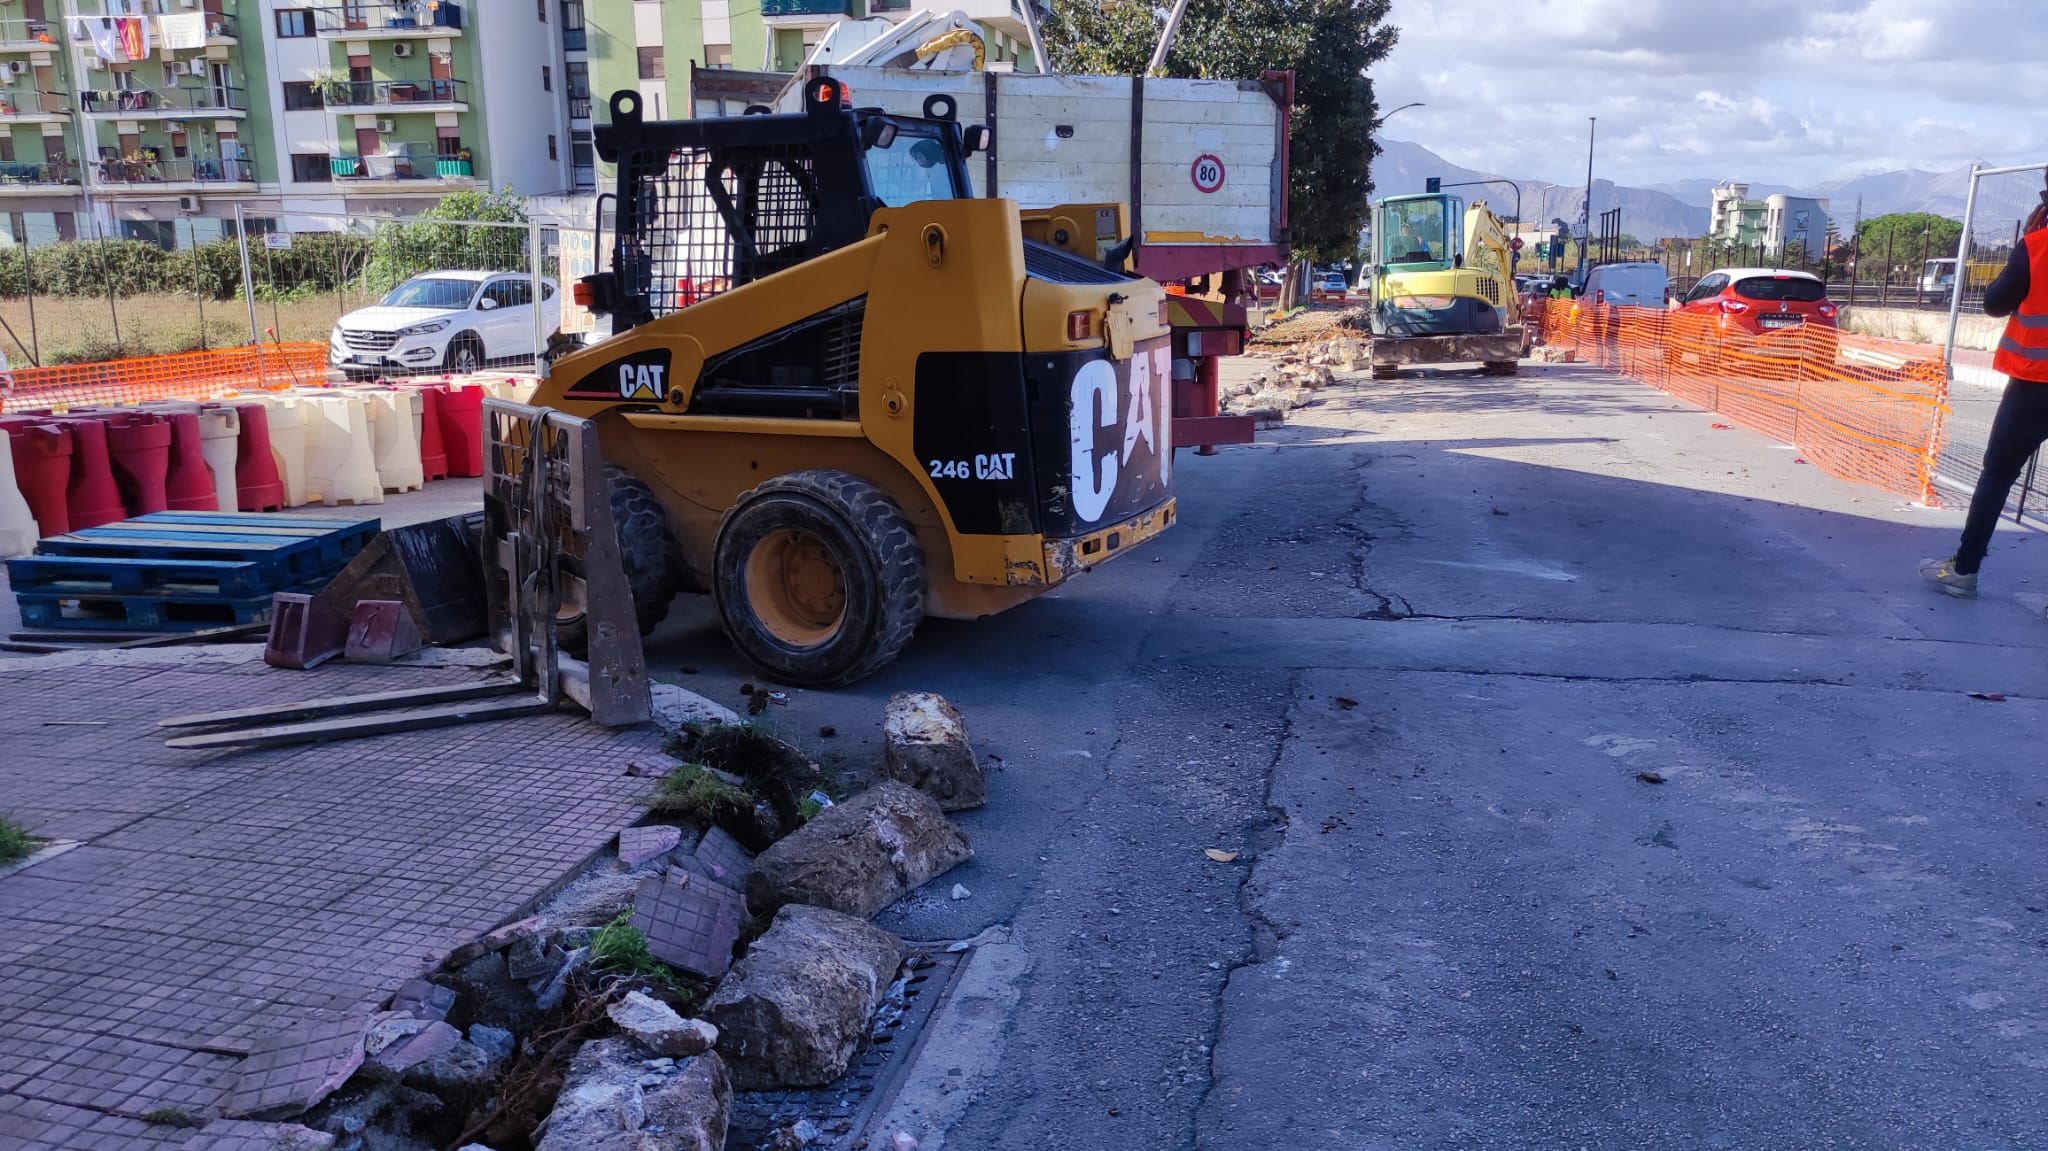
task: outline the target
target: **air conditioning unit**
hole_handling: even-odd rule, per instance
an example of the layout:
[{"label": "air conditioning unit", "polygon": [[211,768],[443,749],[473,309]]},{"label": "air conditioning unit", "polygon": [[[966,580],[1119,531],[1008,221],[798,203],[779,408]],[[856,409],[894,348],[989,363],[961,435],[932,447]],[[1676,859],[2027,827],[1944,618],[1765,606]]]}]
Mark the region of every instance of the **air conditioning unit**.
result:
[{"label": "air conditioning unit", "polygon": [[379,120],[377,123],[377,130],[382,134],[389,134],[395,132],[395,123],[391,120]]},{"label": "air conditioning unit", "polygon": [[17,60],[7,62],[7,68],[10,74],[14,76],[20,76],[26,74],[29,66],[25,61]]},{"label": "air conditioning unit", "polygon": [[202,59],[195,59],[189,62],[189,71],[192,76],[203,77],[208,74],[208,65],[206,60]]},{"label": "air conditioning unit", "polygon": [[103,71],[107,69],[107,64],[105,60],[96,55],[93,55],[84,57],[85,69],[92,71]]},{"label": "air conditioning unit", "polygon": [[182,195],[177,198],[178,210],[185,212],[196,212],[200,210],[200,201],[197,196],[189,195]]},{"label": "air conditioning unit", "polygon": [[400,59],[409,58],[414,55],[414,46],[406,42],[398,42],[393,45],[392,50],[393,56]]}]

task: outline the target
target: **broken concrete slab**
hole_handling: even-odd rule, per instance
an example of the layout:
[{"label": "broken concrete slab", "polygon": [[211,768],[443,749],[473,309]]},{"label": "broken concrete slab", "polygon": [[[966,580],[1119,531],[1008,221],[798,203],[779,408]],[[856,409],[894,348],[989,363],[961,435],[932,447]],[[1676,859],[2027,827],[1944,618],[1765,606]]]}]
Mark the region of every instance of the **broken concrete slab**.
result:
[{"label": "broken concrete slab", "polygon": [[641,1050],[629,1040],[618,1038],[588,1042],[574,1054],[561,1091],[544,1125],[535,1151],[716,1151],[724,1147],[732,1088],[726,1066],[717,1053],[707,1052],[660,1069],[650,1068]]},{"label": "broken concrete slab", "polygon": [[517,1039],[511,1031],[483,1024],[473,1024],[468,1030],[467,1038],[475,1046],[482,1051],[494,1062],[501,1062],[511,1057],[517,1050]]},{"label": "broken concrete slab", "polygon": [[540,927],[539,918],[526,918],[500,927],[451,951],[445,965],[451,968],[463,966],[487,954],[505,949],[521,938],[534,934]]},{"label": "broken concrete slab", "polygon": [[484,1050],[458,1036],[453,1041],[407,1068],[401,1079],[406,1085],[429,1091],[445,1099],[457,1099],[465,1095],[479,1096],[491,1086],[494,1061]]},{"label": "broken concrete slab", "polygon": [[812,906],[788,905],[778,911],[768,931],[755,941],[703,1008],[704,1018],[719,1029],[721,1046],[736,1086],[744,1090],[827,1085],[845,1072],[868,1029],[870,1018],[902,961],[903,945],[895,936],[853,916]]},{"label": "broken concrete slab", "polygon": [[182,1145],[183,1151],[331,1151],[336,1141],[333,1135],[296,1124],[256,1122],[241,1120],[215,1120]]},{"label": "broken concrete slab", "polygon": [[754,858],[734,837],[722,828],[714,826],[707,830],[691,854],[677,857],[675,866],[689,873],[697,875],[735,891],[744,891],[747,876],[752,870]]},{"label": "broken concrete slab", "polygon": [[649,686],[654,720],[666,731],[674,733],[689,727],[701,728],[721,724],[737,724],[742,721],[737,712],[705,697],[672,684],[652,681]]},{"label": "broken concrete slab", "polygon": [[[373,1078],[389,1080],[401,1078],[417,1066],[446,1053],[462,1041],[462,1033],[446,1022],[434,1021],[425,1025],[415,1033],[384,1045],[369,1056],[363,1066],[363,1073]],[[373,1026],[371,1036],[377,1036],[377,1029]]]},{"label": "broken concrete slab", "polygon": [[682,841],[682,831],[673,825],[656,824],[622,829],[618,835],[618,855],[621,863],[630,868],[637,867],[675,849]]},{"label": "broken concrete slab", "polygon": [[942,810],[950,812],[978,807],[986,803],[986,786],[982,768],[973,752],[961,714],[943,696],[925,692],[900,692],[889,698],[884,712],[885,776],[923,791],[937,800]]},{"label": "broken concrete slab", "polygon": [[638,991],[631,991],[621,1000],[608,1006],[607,1015],[624,1034],[655,1056],[677,1058],[697,1055],[714,1047],[718,1037],[717,1028],[702,1020],[684,1018],[666,1003]]},{"label": "broken concrete slab", "polygon": [[334,1019],[305,1021],[261,1039],[240,1066],[237,1082],[224,1107],[227,1117],[266,1120],[286,1119],[301,1113],[341,1087],[364,1061],[364,1038],[372,1019],[364,1015]]},{"label": "broken concrete slab", "polygon": [[507,974],[512,980],[525,982],[540,979],[551,979],[560,968],[563,954],[559,948],[550,946],[546,938],[538,933],[516,940],[505,952]]},{"label": "broken concrete slab", "polygon": [[673,872],[662,876],[652,876],[642,882],[636,894],[631,924],[646,937],[650,951],[660,961],[707,978],[718,978],[728,970],[744,911],[743,899],[737,892],[688,873]]},{"label": "broken concrete slab", "polygon": [[419,1020],[444,1020],[456,1002],[456,993],[453,989],[435,984],[422,979],[413,979],[402,985],[390,1004],[391,1011],[408,1013]]},{"label": "broken concrete slab", "polygon": [[366,1056],[374,1058],[387,1049],[413,1037],[426,1028],[432,1021],[419,1018],[403,1011],[386,1011],[375,1016],[365,1033],[364,1046]]},{"label": "broken concrete slab", "polygon": [[759,856],[746,882],[747,903],[757,912],[770,912],[786,904],[811,904],[865,919],[973,855],[966,836],[946,818],[935,798],[892,779],[826,810]]}]

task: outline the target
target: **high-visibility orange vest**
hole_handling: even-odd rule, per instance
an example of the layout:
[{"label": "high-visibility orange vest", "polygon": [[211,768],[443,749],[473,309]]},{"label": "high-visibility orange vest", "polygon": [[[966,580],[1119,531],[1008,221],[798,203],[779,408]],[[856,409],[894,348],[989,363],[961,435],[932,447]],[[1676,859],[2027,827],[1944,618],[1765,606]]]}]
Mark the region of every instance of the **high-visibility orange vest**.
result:
[{"label": "high-visibility orange vest", "polygon": [[2029,234],[2024,241],[2028,253],[2030,282],[2028,295],[2009,319],[1994,359],[1994,369],[2013,378],[2048,384],[2048,227]]}]

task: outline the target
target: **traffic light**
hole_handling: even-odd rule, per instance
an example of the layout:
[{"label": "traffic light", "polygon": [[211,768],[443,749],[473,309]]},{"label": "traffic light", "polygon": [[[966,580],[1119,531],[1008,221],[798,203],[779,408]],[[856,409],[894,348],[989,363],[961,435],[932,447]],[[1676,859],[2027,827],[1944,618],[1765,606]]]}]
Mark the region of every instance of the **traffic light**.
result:
[{"label": "traffic light", "polygon": [[1431,194],[1441,193],[1441,177],[1428,177],[1426,180],[1426,193]]}]

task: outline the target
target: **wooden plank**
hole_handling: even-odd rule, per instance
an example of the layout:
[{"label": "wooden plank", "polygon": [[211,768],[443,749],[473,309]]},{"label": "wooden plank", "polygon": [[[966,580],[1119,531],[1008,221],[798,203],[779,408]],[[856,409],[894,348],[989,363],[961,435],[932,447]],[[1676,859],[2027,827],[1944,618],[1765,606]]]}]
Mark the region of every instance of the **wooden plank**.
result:
[{"label": "wooden plank", "polygon": [[414,705],[434,705],[501,696],[525,689],[518,679],[494,677],[473,683],[322,698],[297,703],[279,704],[166,718],[159,722],[159,727],[173,729],[243,725],[255,722],[279,722],[320,719]]},{"label": "wooden plank", "polygon": [[406,711],[388,712],[177,737],[165,740],[167,749],[196,750],[238,747],[250,748],[328,742],[542,714],[555,710],[552,702],[530,695],[449,704]]}]

